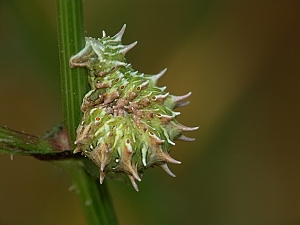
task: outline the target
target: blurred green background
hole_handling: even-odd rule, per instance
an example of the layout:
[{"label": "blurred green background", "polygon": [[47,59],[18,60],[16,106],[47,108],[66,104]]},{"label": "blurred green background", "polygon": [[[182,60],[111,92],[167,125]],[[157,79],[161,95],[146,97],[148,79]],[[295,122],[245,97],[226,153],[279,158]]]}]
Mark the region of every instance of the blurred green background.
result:
[{"label": "blurred green background", "polygon": [[[166,86],[171,94],[180,95],[192,91],[191,104],[178,110],[182,113],[178,118],[181,123],[190,126],[201,126],[198,131],[185,134],[190,137],[197,137],[194,143],[177,142],[171,153],[174,158],[182,161],[182,165],[170,165],[171,170],[178,176],[174,179],[158,168],[148,170],[139,186],[141,192],[137,193],[132,187],[120,182],[107,179],[118,216],[121,225],[185,224],[264,225],[300,225],[300,75],[300,1],[295,0],[279,1],[199,1],[108,1],[84,0],[85,27],[87,36],[100,37],[103,28],[108,35],[114,35],[126,22],[127,28],[123,40],[126,45],[138,39],[138,45],[126,56],[135,69],[147,73],[156,73],[166,67],[168,71],[160,81],[159,86]],[[0,125],[40,136],[62,120],[55,1],[38,0],[26,1],[1,0],[0,5],[0,47]],[[70,190],[71,182],[65,174],[50,164],[28,157],[15,156],[12,161],[9,155],[0,155],[0,225],[21,225],[86,224],[75,192]]]}]

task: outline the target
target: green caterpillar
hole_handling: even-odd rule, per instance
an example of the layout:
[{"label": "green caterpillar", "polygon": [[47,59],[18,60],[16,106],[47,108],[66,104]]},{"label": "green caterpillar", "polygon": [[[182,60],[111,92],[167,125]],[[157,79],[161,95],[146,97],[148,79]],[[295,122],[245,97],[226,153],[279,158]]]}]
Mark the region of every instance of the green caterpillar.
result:
[{"label": "green caterpillar", "polygon": [[89,158],[100,168],[100,184],[107,173],[125,173],[129,178],[134,188],[139,191],[135,180],[140,181],[144,170],[155,165],[160,167],[170,175],[176,177],[168,168],[167,163],[181,164],[169,155],[171,148],[175,144],[173,140],[193,141],[194,139],[183,136],[182,131],[194,131],[199,127],[187,127],[177,122],[176,117],[181,113],[172,110],[187,104],[184,100],[190,96],[191,92],[183,96],[174,96],[165,91],[166,87],[156,87],[157,81],[166,71],[166,69],[155,75],[144,74],[134,70],[130,64],[126,62],[125,54],[137,44],[137,42],[127,45],[122,45],[121,41],[126,25],[113,37],[107,36],[103,30],[103,37],[96,39],[87,36],[85,47],[77,54],[70,58],[70,67],[86,67],[89,72],[88,80],[91,89],[85,96],[81,107],[83,118],[77,129],[76,148],[73,153],[81,152]]}]

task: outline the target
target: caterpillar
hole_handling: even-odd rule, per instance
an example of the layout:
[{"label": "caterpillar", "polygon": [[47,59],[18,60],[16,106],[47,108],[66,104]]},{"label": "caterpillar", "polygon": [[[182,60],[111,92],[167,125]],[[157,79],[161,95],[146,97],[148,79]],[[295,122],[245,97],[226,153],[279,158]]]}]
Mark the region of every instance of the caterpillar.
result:
[{"label": "caterpillar", "polygon": [[135,46],[137,42],[127,45],[122,45],[122,37],[125,31],[125,24],[120,31],[112,37],[106,35],[103,30],[103,37],[98,39],[87,37],[85,47],[75,55],[70,58],[69,64],[71,68],[78,67],[86,67],[88,71],[88,80],[91,90],[84,96],[81,108],[83,115],[81,122],[77,129],[76,146],[74,153],[80,152],[94,162],[99,168],[101,185],[107,173],[123,173],[127,175],[136,191],[139,191],[135,180],[140,181],[144,171],[149,167],[158,166],[171,176],[175,177],[168,167],[166,163],[180,164],[181,162],[174,159],[169,155],[171,147],[175,145],[174,140],[194,141],[194,138],[189,138],[183,135],[183,131],[194,131],[199,127],[188,127],[179,123],[176,118],[181,113],[172,111],[176,108],[187,105],[190,101],[184,101],[191,95],[191,91],[184,96],[174,96],[165,91],[166,87],[157,87],[157,80],[165,74],[166,68],[155,75],[144,74],[133,69],[130,63],[126,63],[125,54]]}]

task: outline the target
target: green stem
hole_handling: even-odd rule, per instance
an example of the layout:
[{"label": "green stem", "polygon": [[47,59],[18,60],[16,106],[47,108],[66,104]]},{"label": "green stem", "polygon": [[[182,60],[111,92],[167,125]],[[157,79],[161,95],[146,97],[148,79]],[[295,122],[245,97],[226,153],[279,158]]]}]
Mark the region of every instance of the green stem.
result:
[{"label": "green stem", "polygon": [[80,200],[85,216],[86,216],[87,224],[92,225],[116,225],[118,224],[117,220],[111,200],[111,197],[106,186],[104,185],[100,185],[99,179],[93,179],[89,173],[86,170],[82,169],[82,162],[77,160],[71,160],[61,161],[55,161],[55,164],[61,166],[70,176],[73,183],[72,189],[79,195]]},{"label": "green stem", "polygon": [[[74,144],[75,136],[75,131],[80,121],[81,116],[80,107],[84,95],[87,91],[87,71],[82,68],[70,69],[69,64],[69,58],[83,48],[84,44],[83,11],[82,13],[82,0],[57,0],[58,30],[60,59],[62,96],[63,98],[63,112],[66,132],[69,132],[70,142]],[[81,160],[66,160],[62,161],[56,161],[55,163],[64,169],[70,176],[74,185],[76,192],[79,196],[87,221],[88,225],[111,225],[118,224],[111,199],[107,189],[105,185],[100,185],[98,180],[97,180],[86,171]],[[70,144],[70,148],[74,148],[73,144]]]},{"label": "green stem", "polygon": [[80,107],[83,98],[88,89],[87,80],[87,71],[82,68],[71,69],[69,66],[69,59],[83,48],[85,43],[83,21],[82,0],[57,0],[58,29],[60,64],[61,78],[62,98],[64,122],[65,128],[69,134],[72,142],[75,140],[75,132],[81,117]]},{"label": "green stem", "polygon": [[21,132],[8,129],[9,128],[0,127],[0,153],[5,154],[12,154],[27,155],[31,156],[47,154],[53,154],[58,152],[58,150],[49,139],[45,139]]}]

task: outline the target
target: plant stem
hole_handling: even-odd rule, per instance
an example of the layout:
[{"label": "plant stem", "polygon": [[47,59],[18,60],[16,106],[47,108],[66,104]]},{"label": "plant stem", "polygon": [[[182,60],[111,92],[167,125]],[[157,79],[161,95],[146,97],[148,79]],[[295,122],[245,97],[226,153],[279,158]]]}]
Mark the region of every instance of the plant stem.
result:
[{"label": "plant stem", "polygon": [[[75,137],[75,130],[80,121],[81,116],[80,107],[84,94],[87,92],[87,71],[82,68],[70,69],[69,64],[69,58],[83,48],[84,44],[83,11],[82,13],[82,0],[57,0],[58,31],[59,41],[60,62],[61,74],[61,82],[63,102],[63,112],[66,131],[69,133],[70,143],[74,143]],[[105,185],[100,185],[98,180],[91,176],[91,174],[86,171],[81,160],[65,160],[63,161],[56,161],[55,163],[64,169],[70,176],[74,185],[76,192],[79,196],[87,221],[88,225],[111,225],[118,224],[111,199],[107,189]],[[73,144],[70,144],[70,148],[74,149]]]},{"label": "plant stem", "polygon": [[117,220],[111,200],[111,197],[106,186],[100,183],[98,179],[94,179],[87,171],[83,169],[81,161],[75,160],[71,160],[61,161],[61,160],[54,163],[60,166],[68,173],[73,183],[72,189],[79,195],[80,201],[86,217],[87,224],[92,225],[116,225],[118,224]]},{"label": "plant stem", "polygon": [[85,43],[83,21],[82,0],[57,0],[58,29],[59,41],[60,68],[61,74],[61,78],[62,98],[64,122],[65,128],[69,134],[73,146],[73,142],[75,139],[75,131],[80,121],[81,116],[80,107],[83,98],[88,89],[87,80],[87,71],[83,68],[79,68],[71,69],[69,66],[69,58],[83,48]]},{"label": "plant stem", "polygon": [[20,132],[8,129],[9,128],[0,127],[0,153],[7,154],[12,154],[27,155],[31,156],[47,154],[60,153],[56,147],[51,143],[49,139],[44,139],[22,132]]}]

